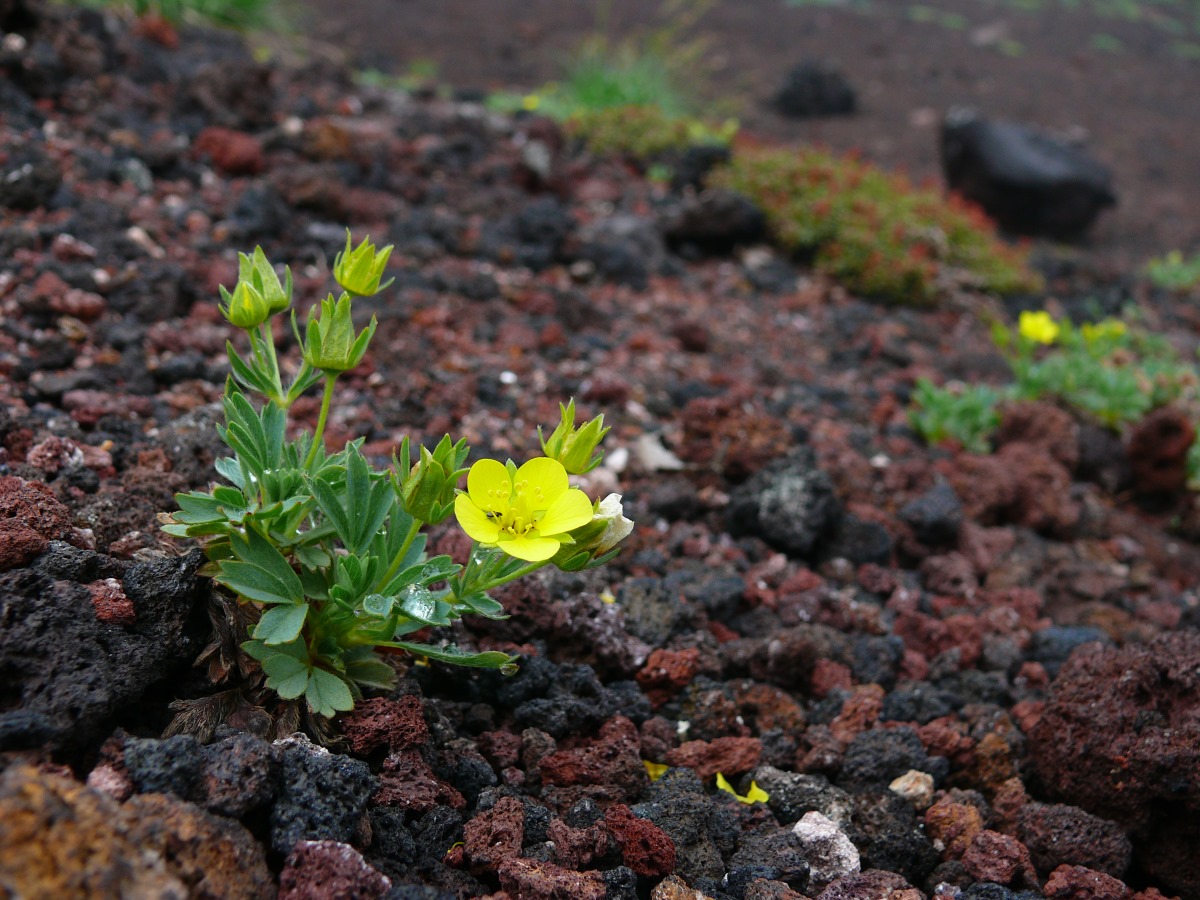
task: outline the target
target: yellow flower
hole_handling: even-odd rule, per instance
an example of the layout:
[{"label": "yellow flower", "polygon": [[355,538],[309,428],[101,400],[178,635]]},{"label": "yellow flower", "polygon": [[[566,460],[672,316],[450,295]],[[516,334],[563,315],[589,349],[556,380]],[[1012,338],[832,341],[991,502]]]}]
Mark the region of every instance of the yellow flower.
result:
[{"label": "yellow flower", "polygon": [[1047,311],[1042,310],[1036,312],[1022,311],[1019,317],[1018,329],[1021,336],[1035,342],[1048,345],[1054,343],[1060,332],[1060,327]]},{"label": "yellow flower", "polygon": [[736,792],[722,774],[718,772],[716,775],[716,785],[718,789],[728,792],[736,798],[740,803],[748,805],[758,802],[766,803],[769,799],[769,795],[763,790],[757,786],[756,782],[752,781],[748,792],[745,796],[737,794]]},{"label": "yellow flower", "polygon": [[643,764],[652,782],[656,781],[665,774],[668,769],[666,764],[657,763],[647,760],[643,760]]},{"label": "yellow flower", "polygon": [[592,503],[583,491],[570,487],[567,472],[560,462],[542,457],[528,461],[518,469],[510,460],[507,466],[491,459],[480,460],[468,471],[466,492],[456,495],[454,511],[460,526],[472,539],[485,546],[496,546],[512,557],[532,562],[546,561],[556,554],[562,544],[571,542],[570,531],[590,522],[593,515]]}]

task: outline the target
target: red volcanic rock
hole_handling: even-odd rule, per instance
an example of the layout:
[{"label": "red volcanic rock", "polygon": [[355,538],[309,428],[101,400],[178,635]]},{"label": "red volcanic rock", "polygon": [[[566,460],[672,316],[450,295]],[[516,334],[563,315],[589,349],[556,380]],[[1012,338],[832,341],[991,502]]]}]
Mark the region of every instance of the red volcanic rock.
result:
[{"label": "red volcanic rock", "polygon": [[848,743],[858,734],[871,728],[878,719],[886,692],[882,686],[875,684],[855,686],[850,696],[844,703],[841,711],[830,724],[831,734],[840,741]]},{"label": "red volcanic rock", "polygon": [[303,840],[297,843],[288,857],[280,874],[279,900],[326,900],[333,897],[355,898],[355,900],[374,900],[385,897],[392,888],[391,880],[367,863],[358,850],[350,845],[330,840],[312,841]]},{"label": "red volcanic rock", "polygon": [[911,885],[899,874],[888,871],[872,869],[845,876],[831,883],[825,890],[818,895],[817,900],[921,900],[924,896],[919,890]]},{"label": "red volcanic rock", "polygon": [[691,768],[705,781],[720,772],[727,775],[738,774],[749,771],[757,766],[761,757],[762,745],[760,739],[747,737],[720,737],[710,741],[689,741],[668,752],[665,760],[670,766]]},{"label": "red volcanic rock", "polygon": [[96,580],[87,586],[97,619],[106,623],[126,626],[135,624],[137,618],[134,604],[125,594],[120,582],[112,578]]},{"label": "red volcanic rock", "polygon": [[1017,834],[1030,851],[1032,860],[1040,872],[1048,872],[1063,865],[1080,866],[1118,878],[1123,876],[1131,861],[1132,845],[1125,831],[1120,825],[1093,815],[1077,807],[1059,804],[1028,803],[1017,813]]},{"label": "red volcanic rock", "polygon": [[1164,407],[1149,414],[1134,426],[1128,441],[1127,451],[1134,490],[1143,493],[1171,493],[1183,490],[1188,482],[1187,457],[1196,436],[1195,426],[1182,411],[1171,407]]},{"label": "red volcanic rock", "polygon": [[204,129],[197,136],[192,144],[193,155],[197,158],[207,157],[216,168],[229,175],[250,175],[262,172],[264,165],[262,144],[253,136],[227,128],[213,126]]},{"label": "red volcanic rock", "polygon": [[636,817],[624,804],[615,804],[606,811],[605,823],[621,849],[624,864],[640,876],[651,878],[660,878],[674,870],[676,862],[676,847],[670,837],[660,828],[651,821]]},{"label": "red volcanic rock", "polygon": [[524,837],[524,806],[520,800],[514,797],[502,797],[491,809],[476,816],[464,825],[464,852],[473,867],[486,871],[496,871],[504,861],[519,857]]},{"label": "red volcanic rock", "polygon": [[420,699],[411,695],[395,700],[376,698],[359,702],[353,711],[341,717],[339,723],[353,753],[360,756],[366,756],[382,747],[393,753],[422,745],[427,741],[429,734]]},{"label": "red volcanic rock", "polygon": [[416,751],[408,750],[388,756],[379,775],[380,786],[372,800],[377,806],[398,806],[418,813],[427,812],[439,803],[461,809],[467,802],[456,789],[437,778],[428,765]]},{"label": "red volcanic rock", "polygon": [[1046,402],[1019,402],[1005,406],[1003,410],[1001,423],[995,435],[995,442],[998,447],[1013,443],[1023,443],[1046,451],[1069,471],[1073,471],[1079,460],[1079,425],[1071,414],[1054,404]]},{"label": "red volcanic rock", "polygon": [[554,855],[557,862],[566,868],[580,870],[594,867],[595,862],[607,855],[612,845],[612,835],[602,822],[583,828],[573,828],[558,818],[553,818],[547,830],[547,837],[554,845]]},{"label": "red volcanic rock", "polygon": [[976,836],[962,857],[962,862],[967,871],[977,880],[1017,887],[1037,887],[1038,882],[1028,849],[1018,839],[990,830],[982,830]]},{"label": "red volcanic rock", "polygon": [[1067,469],[1045,449],[1028,443],[1009,443],[992,456],[961,455],[954,460],[944,473],[963,501],[968,517],[984,524],[1010,523],[1057,535],[1069,535],[1079,520],[1079,506],[1070,496],[1071,477]]},{"label": "red volcanic rock", "polygon": [[0,571],[6,571],[26,565],[45,550],[49,542],[47,538],[15,519],[2,519],[0,523]]},{"label": "red volcanic rock", "polygon": [[1071,866],[1063,865],[1053,871],[1043,888],[1044,895],[1052,900],[1129,900],[1133,892],[1121,881],[1109,875],[1089,869],[1083,866]]},{"label": "red volcanic rock", "polygon": [[696,647],[678,651],[656,649],[651,653],[645,665],[636,675],[636,680],[655,708],[662,705],[690,682],[699,669],[700,652]]},{"label": "red volcanic rock", "polygon": [[583,747],[555,752],[542,758],[539,765],[542,779],[545,783],[559,786],[582,785],[598,785],[625,786],[625,790],[632,794],[640,792],[648,782],[648,776],[640,758],[640,747],[637,729],[629,719],[617,716],[604,723],[596,740]]},{"label": "red volcanic rock", "polygon": [[596,870],[585,872],[572,871],[550,863],[546,863],[524,858],[507,859],[499,868],[500,886],[513,897],[522,900],[602,900],[606,895],[606,888],[602,873]]},{"label": "red volcanic rock", "polygon": [[71,528],[71,516],[68,508],[58,501],[49,487],[39,481],[27,481],[14,476],[0,476],[0,521],[13,520],[45,538],[52,540],[64,538]]},{"label": "red volcanic rock", "polygon": [[849,690],[853,684],[852,670],[842,663],[826,659],[819,659],[815,664],[813,669],[810,688],[812,692],[818,699],[822,699],[831,691],[835,689]]}]

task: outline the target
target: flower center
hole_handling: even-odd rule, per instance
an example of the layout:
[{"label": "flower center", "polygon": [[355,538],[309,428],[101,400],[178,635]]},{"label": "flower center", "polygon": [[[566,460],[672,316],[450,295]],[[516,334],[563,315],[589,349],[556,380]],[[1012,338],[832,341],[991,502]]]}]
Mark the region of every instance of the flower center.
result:
[{"label": "flower center", "polygon": [[505,487],[489,490],[488,495],[489,505],[488,514],[496,523],[502,532],[506,532],[514,537],[522,537],[536,530],[538,522],[544,513],[545,509],[544,493],[539,485],[530,485],[526,479],[512,485],[512,489]]}]

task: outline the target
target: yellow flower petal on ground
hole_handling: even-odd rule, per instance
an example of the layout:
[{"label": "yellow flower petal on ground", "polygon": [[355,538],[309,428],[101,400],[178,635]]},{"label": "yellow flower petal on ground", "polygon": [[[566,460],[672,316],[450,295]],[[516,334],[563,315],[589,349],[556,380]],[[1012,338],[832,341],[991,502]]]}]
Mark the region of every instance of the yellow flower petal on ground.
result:
[{"label": "yellow flower petal on ground", "polygon": [[593,515],[593,505],[584,492],[578,489],[569,489],[552,502],[538,522],[538,532],[545,534],[561,534],[589,523]]},{"label": "yellow flower petal on ground", "polygon": [[474,540],[482,544],[493,544],[498,540],[500,531],[498,524],[466,494],[459,494],[455,499],[454,512],[460,526],[466,534]]}]

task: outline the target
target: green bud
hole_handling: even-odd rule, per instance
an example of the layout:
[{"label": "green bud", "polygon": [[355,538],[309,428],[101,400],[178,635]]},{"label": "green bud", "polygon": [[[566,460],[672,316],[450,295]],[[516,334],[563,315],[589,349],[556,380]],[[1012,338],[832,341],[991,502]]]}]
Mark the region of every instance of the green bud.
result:
[{"label": "green bud", "polygon": [[255,329],[270,317],[270,309],[262,294],[249,284],[240,280],[236,285],[232,294],[220,285],[219,290],[224,303],[220,310],[227,320],[236,327],[245,330]]},{"label": "green bud", "polygon": [[595,469],[603,460],[603,453],[595,451],[597,446],[610,429],[604,426],[603,414],[589,421],[577,430],[574,426],[575,408],[573,398],[565,407],[560,403],[560,422],[548,438],[543,437],[542,428],[538,427],[538,434],[544,454],[560,462],[570,475],[580,475]]},{"label": "green bud", "polygon": [[394,246],[388,245],[378,252],[367,236],[357,248],[352,248],[351,232],[347,228],[347,238],[345,250],[336,255],[333,267],[334,278],[343,289],[352,295],[369,296],[377,293],[391,284],[394,279],[390,279],[381,285],[380,280]]},{"label": "green bud", "polygon": [[321,302],[319,314],[316,307],[310,309],[302,355],[304,360],[313,368],[326,373],[340,373],[352,369],[358,365],[377,326],[374,315],[368,326],[356,338],[351,315],[351,297],[344,292],[336,302],[331,294]]},{"label": "green bud", "polygon": [[285,282],[281,283],[277,274],[263,252],[261,246],[256,246],[252,256],[239,252],[239,281],[248,283],[257,290],[266,301],[272,315],[287,309],[291,302],[293,286],[290,268],[285,267]]},{"label": "green bud", "polygon": [[[469,451],[465,438],[451,444],[449,435],[445,435],[432,452],[420,445],[418,461],[410,466],[410,443],[407,437],[402,441],[399,456],[394,458],[396,472],[393,476],[393,483],[407,512],[417,520],[431,524],[437,524],[445,520],[453,510],[457,483],[467,471],[463,466]],[[398,474],[408,472],[402,477]]]},{"label": "green bud", "polygon": [[622,496],[614,492],[596,503],[592,520],[570,532],[573,543],[563,545],[551,561],[561,570],[571,572],[594,567],[607,562],[617,554],[617,545],[631,533],[634,522],[623,515]]}]

